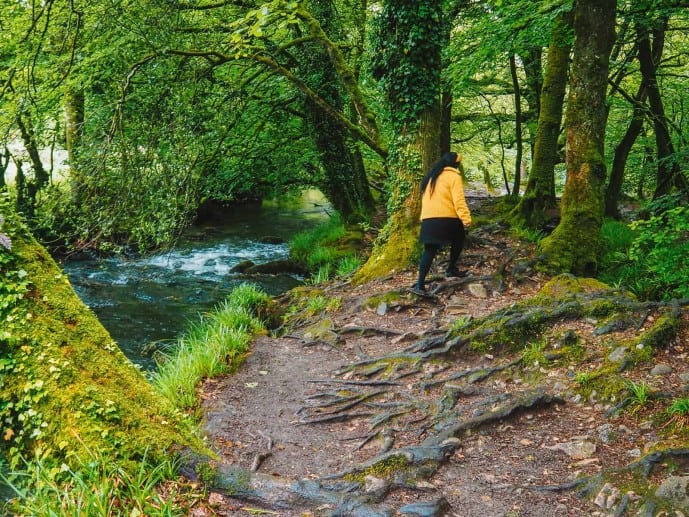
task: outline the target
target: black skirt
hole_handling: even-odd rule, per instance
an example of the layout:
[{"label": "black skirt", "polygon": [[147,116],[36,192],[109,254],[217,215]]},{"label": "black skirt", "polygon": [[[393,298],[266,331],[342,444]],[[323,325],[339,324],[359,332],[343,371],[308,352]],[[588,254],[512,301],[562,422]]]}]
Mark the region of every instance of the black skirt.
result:
[{"label": "black skirt", "polygon": [[465,230],[462,221],[458,218],[429,218],[421,221],[421,227],[419,241],[424,244],[435,244],[439,245],[457,243],[463,243],[465,236]]}]

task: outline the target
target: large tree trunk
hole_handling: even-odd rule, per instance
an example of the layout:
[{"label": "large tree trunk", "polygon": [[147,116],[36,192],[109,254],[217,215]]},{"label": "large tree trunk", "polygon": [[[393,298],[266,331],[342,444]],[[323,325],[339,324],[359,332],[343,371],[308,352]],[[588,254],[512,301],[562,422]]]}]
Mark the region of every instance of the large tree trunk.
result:
[{"label": "large tree trunk", "polygon": [[[349,140],[342,127],[320,106],[307,100],[305,110],[321,160],[325,175],[319,185],[320,189],[346,222],[355,223],[365,221],[372,212],[374,204],[365,171],[354,150],[354,145]],[[327,53],[322,45],[313,45],[302,60],[312,71],[320,71],[315,76],[318,83],[308,85],[335,109],[343,111],[344,101],[339,84],[338,75]],[[337,18],[330,2],[315,1],[311,6],[311,12],[320,22],[321,27],[330,34],[338,33],[334,23]]]},{"label": "large tree trunk", "polygon": [[647,89],[643,81],[634,99],[633,114],[629,125],[619,144],[615,148],[609,181],[606,189],[605,198],[605,215],[611,217],[619,219],[620,215],[618,205],[619,196],[620,196],[624,179],[624,173],[628,157],[634,144],[642,130],[646,110],[644,105],[647,95]]},{"label": "large tree trunk", "polygon": [[516,59],[514,54],[510,54],[510,68],[514,93],[515,117],[515,134],[516,146],[515,169],[512,196],[518,197],[520,192],[523,149],[522,121],[521,98],[521,92],[517,72]]},{"label": "large tree trunk", "polygon": [[586,275],[594,274],[598,266],[596,254],[603,218],[603,198],[606,176],[604,141],[606,122],[606,91],[609,67],[609,57],[614,41],[616,0],[577,0],[574,4],[574,29],[575,39],[566,119],[567,161],[567,178],[561,206],[561,220],[554,232],[540,243],[540,250],[546,258],[548,265],[557,270]]},{"label": "large tree trunk", "polygon": [[425,173],[438,158],[440,115],[440,108],[439,104],[428,109],[421,115],[420,126],[415,139],[402,146],[398,146],[395,153],[396,159],[389,166],[394,175],[394,184],[389,203],[393,205],[383,232],[386,238],[385,242],[375,247],[368,260],[355,276],[355,282],[362,282],[372,278],[383,276],[391,272],[414,265],[418,258],[419,247],[418,242],[419,220],[421,208],[420,182]]},{"label": "large tree trunk", "polygon": [[440,156],[441,96],[440,80],[441,60],[441,49],[445,40],[445,29],[437,22],[444,19],[441,3],[428,0],[415,0],[403,3],[387,0],[379,19],[380,23],[378,34],[380,41],[373,73],[386,81],[388,107],[398,139],[392,152],[389,168],[394,175],[391,195],[388,201],[388,219],[378,244],[367,261],[354,278],[355,282],[365,281],[415,264],[419,255],[418,235],[420,208],[420,182],[424,174]]},{"label": "large tree trunk", "polygon": [[554,182],[554,168],[558,160],[558,141],[562,118],[563,104],[567,81],[567,76],[571,46],[566,35],[571,28],[572,12],[556,19],[548,51],[547,64],[540,99],[540,109],[532,165],[524,195],[512,213],[513,222],[534,229],[542,228],[546,220],[546,211],[556,206]]},{"label": "large tree trunk", "polygon": [[[682,179],[678,162],[674,156],[675,152],[671,137],[657,80],[656,67],[649,37],[649,31],[639,23],[637,29],[639,50],[638,59],[643,79],[648,88],[649,104],[655,132],[658,162],[656,188],[654,194],[655,198],[668,194],[677,181]],[[661,26],[653,31],[654,45],[662,47],[657,41],[664,40],[667,23],[667,18],[662,20]]]},{"label": "large tree trunk", "polygon": [[452,151],[451,142],[451,128],[452,114],[453,96],[451,91],[447,88],[443,88],[441,96],[441,112],[440,135],[440,156],[447,152]]},{"label": "large tree trunk", "polygon": [[[63,462],[78,468],[98,454],[115,460],[138,461],[143,455],[160,460],[177,447],[204,450],[203,444],[194,436],[168,401],[154,391],[153,387],[123,354],[89,308],[84,305],[72,289],[67,277],[57,266],[45,249],[36,242],[14,216],[9,216],[2,229],[12,237],[12,251],[0,247],[0,274],[5,280],[5,289],[0,289],[0,336],[0,414],[0,452],[13,469],[24,468],[21,458],[42,458],[46,466],[59,465]],[[21,298],[5,295],[22,286],[27,290]]]}]

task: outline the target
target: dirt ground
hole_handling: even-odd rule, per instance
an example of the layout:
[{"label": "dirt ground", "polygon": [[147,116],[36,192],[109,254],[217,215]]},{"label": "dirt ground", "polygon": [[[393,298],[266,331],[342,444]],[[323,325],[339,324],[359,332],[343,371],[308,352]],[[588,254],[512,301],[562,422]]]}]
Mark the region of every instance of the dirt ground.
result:
[{"label": "dirt ground", "polygon": [[[591,365],[567,364],[548,365],[530,364],[507,368],[519,355],[464,351],[394,375],[367,370],[370,359],[404,351],[419,340],[441,335],[458,320],[484,316],[535,294],[548,279],[529,269],[532,246],[513,241],[497,226],[472,231],[460,265],[469,276],[451,281],[442,280],[442,257],[436,261],[428,288],[437,291],[435,298],[423,299],[404,292],[414,281],[415,271],[394,272],[384,279],[357,287],[343,281],[326,286],[323,294],[335,307],[304,320],[279,337],[263,336],[256,339],[249,357],[235,374],[205,382],[202,391],[205,429],[209,442],[228,463],[285,480],[315,480],[349,471],[382,453],[420,443],[449,423],[440,409],[447,398],[455,395],[454,421],[481,417],[517,395],[539,388],[552,396],[550,401],[514,412],[508,417],[470,428],[459,435],[451,456],[425,479],[418,479],[413,486],[393,486],[383,501],[395,515],[444,515],[468,517],[505,516],[566,516],[611,515],[636,496],[612,485],[587,497],[564,487],[578,477],[629,464],[658,441],[657,429],[641,412],[606,415],[612,401],[601,402],[595,392],[587,398],[578,394],[575,377]],[[681,391],[688,371],[684,339],[677,339],[659,358],[629,374],[659,389]],[[332,515],[328,504],[284,510],[214,493],[197,515],[244,516],[260,514],[279,515]],[[586,347],[607,347],[607,338],[593,335],[595,322],[578,322]],[[506,370],[471,384],[457,385],[465,373],[498,367]],[[659,376],[651,370],[660,363],[669,365],[671,371]],[[506,282],[498,284],[496,272],[506,269],[520,275],[500,275]],[[470,199],[473,211],[480,212],[479,199]],[[381,481],[373,476],[365,481],[374,485]],[[397,298],[386,298],[388,293],[401,293]],[[371,305],[373,295],[381,296]]]}]

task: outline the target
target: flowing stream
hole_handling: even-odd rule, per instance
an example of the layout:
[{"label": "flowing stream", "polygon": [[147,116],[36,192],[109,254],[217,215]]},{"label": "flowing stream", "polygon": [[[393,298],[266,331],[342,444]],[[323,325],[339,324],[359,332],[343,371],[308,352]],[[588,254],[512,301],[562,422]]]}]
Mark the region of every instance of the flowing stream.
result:
[{"label": "flowing stream", "polygon": [[252,282],[271,295],[280,294],[304,281],[293,275],[244,275],[232,273],[231,269],[240,262],[250,260],[258,264],[289,257],[288,240],[300,231],[312,228],[326,219],[328,207],[318,193],[308,192],[292,205],[266,204],[235,209],[220,222],[191,228],[171,251],[143,258],[68,261],[62,264],[74,288],[84,302],[90,307],[124,352],[134,363],[147,370],[155,368],[155,363],[150,356],[151,344],[174,343],[191,322],[198,321],[198,315],[208,311],[221,302],[234,287],[243,282]]}]

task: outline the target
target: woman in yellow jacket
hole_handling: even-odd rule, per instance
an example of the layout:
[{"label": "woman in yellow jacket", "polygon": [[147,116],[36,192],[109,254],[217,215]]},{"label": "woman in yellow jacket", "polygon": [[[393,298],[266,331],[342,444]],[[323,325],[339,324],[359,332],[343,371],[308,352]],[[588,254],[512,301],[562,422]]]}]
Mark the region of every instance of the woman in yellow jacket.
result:
[{"label": "woman in yellow jacket", "polygon": [[461,165],[461,156],[453,152],[447,152],[432,167],[421,183],[422,200],[420,242],[425,246],[420,261],[417,283],[409,290],[419,295],[425,295],[425,279],[437,254],[443,245],[450,244],[450,256],[445,273],[446,277],[462,276],[456,265],[463,247],[465,238],[465,228],[471,225],[471,215],[465,199],[463,184],[459,169]]}]

